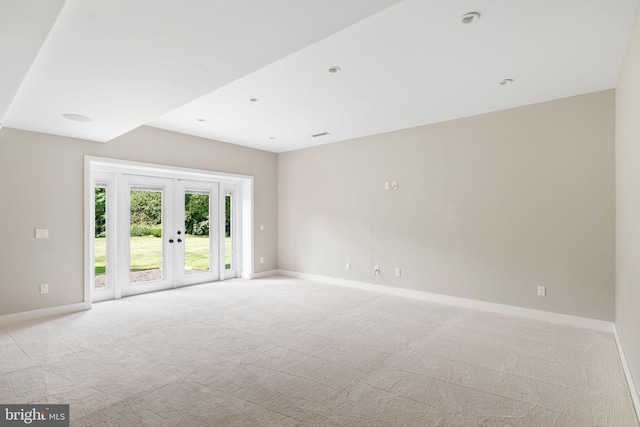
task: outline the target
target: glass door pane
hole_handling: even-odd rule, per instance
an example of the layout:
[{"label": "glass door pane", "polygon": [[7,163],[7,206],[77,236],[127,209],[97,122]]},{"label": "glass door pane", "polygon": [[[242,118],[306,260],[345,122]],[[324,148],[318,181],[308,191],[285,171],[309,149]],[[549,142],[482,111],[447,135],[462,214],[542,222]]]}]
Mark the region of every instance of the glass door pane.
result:
[{"label": "glass door pane", "polygon": [[135,186],[130,188],[130,221],[129,234],[130,280],[131,284],[163,280],[163,243],[162,238],[163,216],[163,188]]},{"label": "glass door pane", "polygon": [[185,190],[184,199],[184,234],[184,274],[190,276],[211,272],[211,252],[210,229],[210,205],[211,197],[210,192],[194,190]]},{"label": "glass door pane", "polygon": [[227,279],[237,277],[237,269],[238,259],[236,255],[238,240],[238,230],[237,226],[238,210],[238,202],[236,185],[225,183],[223,185],[224,195],[223,199],[224,207],[223,213],[224,217],[223,227],[225,238],[223,249],[224,251],[224,278]]},{"label": "glass door pane", "polygon": [[233,263],[233,245],[232,208],[233,202],[231,193],[227,192],[225,195],[225,270],[230,270],[234,268]]},{"label": "glass door pane", "polygon": [[91,232],[91,275],[90,282],[91,298],[93,302],[111,299],[115,297],[115,288],[117,271],[114,267],[116,254],[115,241],[116,233],[115,218],[116,220],[115,203],[114,176],[109,173],[100,172],[94,174],[92,179],[93,185],[91,199],[92,224],[90,228]]},{"label": "glass door pane", "polygon": [[97,183],[94,189],[94,208],[95,212],[94,223],[94,289],[99,290],[107,287],[107,186],[104,184]]}]

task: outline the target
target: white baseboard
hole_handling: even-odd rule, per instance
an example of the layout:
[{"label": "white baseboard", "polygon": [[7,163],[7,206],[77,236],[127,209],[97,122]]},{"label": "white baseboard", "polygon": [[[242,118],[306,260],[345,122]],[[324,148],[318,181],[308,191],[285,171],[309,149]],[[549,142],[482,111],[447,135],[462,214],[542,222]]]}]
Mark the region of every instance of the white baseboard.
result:
[{"label": "white baseboard", "polygon": [[33,320],[53,316],[71,313],[91,309],[91,302],[81,302],[83,303],[78,303],[28,311],[0,316],[0,326],[6,325],[19,322]]},{"label": "white baseboard", "polygon": [[628,364],[625,352],[616,327],[614,324],[613,332],[621,361],[628,386],[633,402],[636,411],[636,415],[640,420],[640,396],[637,389]]},{"label": "white baseboard", "polygon": [[273,276],[278,274],[278,270],[270,270],[268,271],[261,272],[257,273],[255,273],[250,277],[253,279],[261,278],[266,277]]},{"label": "white baseboard", "polygon": [[360,289],[433,302],[470,308],[474,309],[527,318],[604,332],[613,333],[614,327],[613,322],[581,317],[514,306],[481,301],[402,288],[397,288],[384,285],[375,285],[368,283],[283,270],[278,270],[278,274],[285,276]]}]

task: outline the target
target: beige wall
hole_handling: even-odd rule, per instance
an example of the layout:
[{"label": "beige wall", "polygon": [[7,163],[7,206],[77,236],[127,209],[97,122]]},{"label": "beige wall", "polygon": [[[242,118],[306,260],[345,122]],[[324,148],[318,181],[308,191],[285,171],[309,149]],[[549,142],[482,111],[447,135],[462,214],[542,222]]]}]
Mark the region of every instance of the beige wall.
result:
[{"label": "beige wall", "polygon": [[[604,320],[614,319],[614,94],[611,90],[529,106],[286,153],[278,156],[278,260],[281,269],[372,283],[374,265],[381,266],[382,276],[375,279],[376,283]],[[398,191],[385,191],[383,183],[388,180],[399,180]],[[536,285],[547,285],[547,297],[536,297]],[[394,277],[393,268],[402,267],[402,278]],[[351,271],[345,269],[345,262],[351,262]]]},{"label": "beige wall", "polygon": [[636,387],[640,387],[640,12],[632,31],[616,93],[616,320],[616,326]]},{"label": "beige wall", "polygon": [[[254,258],[265,257],[265,264],[254,262],[256,273],[277,268],[276,221],[276,196],[277,158],[276,154],[203,139],[147,127],[143,127],[105,144],[5,128],[0,131],[0,193],[2,197],[0,212],[0,233],[4,244],[0,245],[0,315],[81,302],[83,298],[84,156],[88,155],[248,175],[254,176],[254,224],[265,224],[265,231],[254,233]],[[46,240],[34,240],[34,228],[49,228],[50,237]],[[49,294],[39,295],[40,283],[49,283]]]}]

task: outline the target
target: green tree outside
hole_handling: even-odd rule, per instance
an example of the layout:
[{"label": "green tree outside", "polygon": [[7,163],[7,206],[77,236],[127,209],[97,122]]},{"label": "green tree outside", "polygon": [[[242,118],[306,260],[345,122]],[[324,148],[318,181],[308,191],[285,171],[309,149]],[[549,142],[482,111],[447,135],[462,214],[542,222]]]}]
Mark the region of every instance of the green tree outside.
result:
[{"label": "green tree outside", "polygon": [[95,187],[95,237],[104,237],[106,230],[106,187]]},{"label": "green tree outside", "polygon": [[196,236],[209,236],[209,195],[205,194],[190,194],[188,192],[185,196],[185,233]]},{"label": "green tree outside", "polygon": [[158,191],[152,191],[132,190],[130,193],[130,201],[131,223],[133,225],[159,225],[162,221],[162,193]]},{"label": "green tree outside", "polygon": [[[140,230],[158,230],[156,226],[160,226],[162,222],[162,193],[157,191],[131,190],[130,195],[130,218],[132,229],[135,229],[134,236],[153,234],[159,237],[157,232],[146,232],[140,233]],[[208,236],[210,227],[209,218],[209,208],[210,196],[206,194],[194,194],[186,193],[185,198],[185,234],[197,236]],[[106,187],[95,187],[95,237],[104,237],[106,232]],[[231,237],[231,195],[225,195],[225,237]]]}]

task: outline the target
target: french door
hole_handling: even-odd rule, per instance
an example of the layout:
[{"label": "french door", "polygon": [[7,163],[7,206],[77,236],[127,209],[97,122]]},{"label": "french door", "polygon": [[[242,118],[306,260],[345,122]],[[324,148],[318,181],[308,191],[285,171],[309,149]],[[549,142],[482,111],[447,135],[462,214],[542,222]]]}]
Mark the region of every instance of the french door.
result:
[{"label": "french door", "polygon": [[[226,199],[220,193],[220,183],[214,182],[124,174],[98,176],[95,181],[94,201],[96,222],[93,248],[95,273],[92,289],[92,301],[98,301],[228,278],[225,260],[225,239],[221,237],[227,227],[222,219],[229,216],[225,209],[228,203],[222,204]],[[98,217],[102,220],[98,231]]]}]

